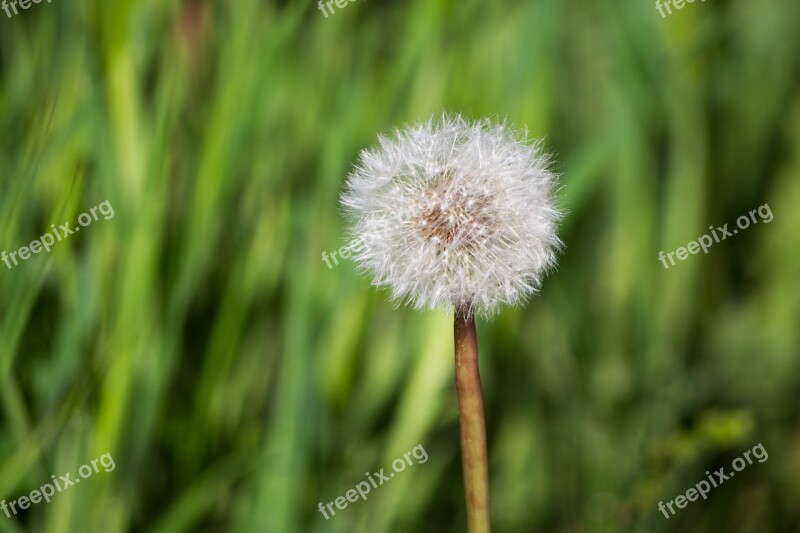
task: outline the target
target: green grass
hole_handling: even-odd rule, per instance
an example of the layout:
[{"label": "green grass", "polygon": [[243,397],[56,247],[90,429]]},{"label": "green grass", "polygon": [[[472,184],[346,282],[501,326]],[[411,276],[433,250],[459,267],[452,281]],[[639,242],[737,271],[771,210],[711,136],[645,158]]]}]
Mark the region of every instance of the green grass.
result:
[{"label": "green grass", "polygon": [[[455,1],[355,2],[327,19],[309,2],[52,1],[0,21],[0,250],[10,252],[107,199],[117,212],[13,269],[0,263],[0,499],[13,500],[109,451],[117,462],[114,472],[100,474],[11,520],[0,513],[0,532],[359,532],[464,531],[464,519],[450,319],[440,314],[395,310],[349,262],[328,270],[320,255],[343,245],[344,229],[337,202],[344,178],[360,150],[397,125],[447,111],[504,117],[546,141],[563,177],[559,198],[568,213],[560,234],[568,247],[540,295],[527,306],[478,325],[487,414],[494,531],[800,532],[800,439],[797,400],[800,345],[800,149],[800,8],[794,0],[693,3],[663,20],[651,2]],[[761,441],[770,457],[666,521],[656,508]],[[420,443],[430,456],[327,522],[316,509]],[[767,202],[775,216],[666,271],[656,258]]]}]

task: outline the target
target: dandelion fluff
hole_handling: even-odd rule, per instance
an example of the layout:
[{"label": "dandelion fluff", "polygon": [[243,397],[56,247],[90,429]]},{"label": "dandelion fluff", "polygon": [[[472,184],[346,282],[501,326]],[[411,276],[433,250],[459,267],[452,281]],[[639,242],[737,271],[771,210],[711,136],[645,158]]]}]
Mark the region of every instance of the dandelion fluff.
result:
[{"label": "dandelion fluff", "polygon": [[548,157],[542,153],[540,143],[529,144],[525,135],[521,135],[504,123],[496,123],[487,119],[471,124],[459,116],[444,116],[395,131],[393,137],[380,136],[377,147],[361,151],[359,162],[349,176],[341,202],[351,222],[350,235],[355,261],[373,276],[373,285],[390,288],[393,300],[408,303],[419,309],[448,308],[492,316],[502,304],[517,305],[539,289],[545,271],[554,266],[561,243],[555,232],[560,215],[552,194],[558,178],[548,168]]}]

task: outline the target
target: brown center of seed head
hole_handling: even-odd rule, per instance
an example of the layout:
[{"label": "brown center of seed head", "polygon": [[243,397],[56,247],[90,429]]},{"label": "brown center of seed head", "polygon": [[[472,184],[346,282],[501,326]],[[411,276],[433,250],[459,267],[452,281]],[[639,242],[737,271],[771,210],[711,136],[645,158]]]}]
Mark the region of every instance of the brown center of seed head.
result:
[{"label": "brown center of seed head", "polygon": [[414,221],[418,231],[426,240],[435,243],[439,254],[446,253],[447,249],[458,239],[460,247],[474,248],[488,235],[491,224],[491,209],[494,199],[488,190],[478,191],[465,191],[461,181],[454,179],[450,172],[442,174],[440,179],[424,192],[423,198],[419,202],[418,214]]}]

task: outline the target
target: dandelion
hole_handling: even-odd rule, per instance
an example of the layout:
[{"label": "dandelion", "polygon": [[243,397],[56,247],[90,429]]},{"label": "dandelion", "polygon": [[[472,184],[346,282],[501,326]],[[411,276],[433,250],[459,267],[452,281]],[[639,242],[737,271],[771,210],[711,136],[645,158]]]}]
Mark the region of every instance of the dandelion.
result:
[{"label": "dandelion", "polygon": [[474,315],[493,316],[502,305],[519,305],[540,289],[543,275],[556,264],[556,253],[562,244],[555,233],[560,214],[552,196],[557,177],[548,169],[549,160],[538,143],[531,144],[506,124],[485,119],[471,124],[459,116],[445,116],[397,130],[392,137],[380,136],[377,148],[361,152],[359,163],[351,173],[341,201],[351,221],[350,241],[359,245],[352,258],[373,277],[373,285],[390,288],[392,300],[419,309],[446,309],[454,313],[455,326],[456,380],[459,408],[468,528],[471,533],[489,531],[488,478],[484,414],[477,355],[477,340]]}]

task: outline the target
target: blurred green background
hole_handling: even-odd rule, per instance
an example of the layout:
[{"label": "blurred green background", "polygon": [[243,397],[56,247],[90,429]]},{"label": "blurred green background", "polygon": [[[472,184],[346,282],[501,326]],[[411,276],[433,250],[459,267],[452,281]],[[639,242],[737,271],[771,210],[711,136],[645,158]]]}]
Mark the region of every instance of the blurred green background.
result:
[{"label": "blurred green background", "polygon": [[[11,252],[108,199],[116,213],[10,270],[0,263],[0,499],[13,500],[107,452],[117,466],[11,519],[0,513],[0,532],[459,532],[465,530],[450,317],[395,309],[349,261],[329,269],[320,257],[342,246],[345,234],[337,200],[350,165],[380,132],[445,111],[502,117],[544,139],[563,177],[558,199],[568,212],[560,233],[567,247],[539,297],[478,326],[489,438],[493,520],[495,532],[800,532],[800,209],[800,5],[795,0],[694,2],[663,19],[651,2],[461,0],[355,1],[326,18],[313,3],[272,1],[52,0],[0,21],[0,250]],[[668,520],[656,509],[760,442],[770,455]],[[665,271],[657,257],[768,202],[775,220],[754,226]],[[412,467],[326,522],[318,509],[420,443],[430,460]]]}]

